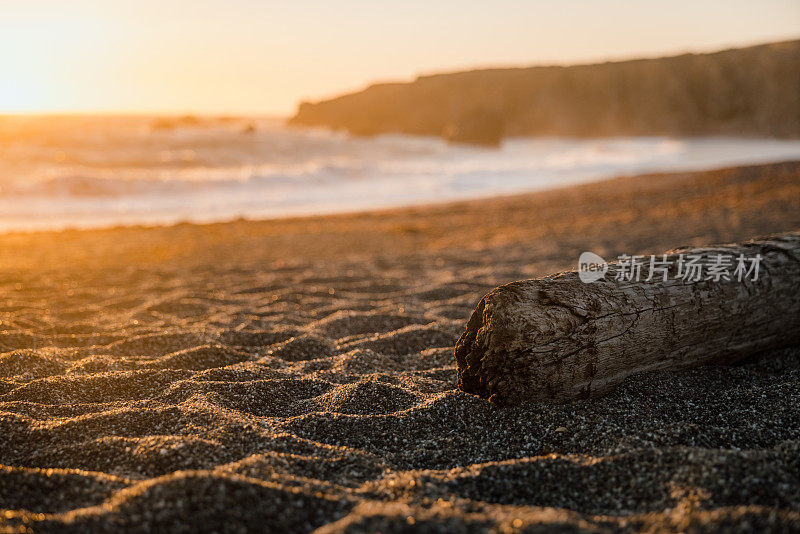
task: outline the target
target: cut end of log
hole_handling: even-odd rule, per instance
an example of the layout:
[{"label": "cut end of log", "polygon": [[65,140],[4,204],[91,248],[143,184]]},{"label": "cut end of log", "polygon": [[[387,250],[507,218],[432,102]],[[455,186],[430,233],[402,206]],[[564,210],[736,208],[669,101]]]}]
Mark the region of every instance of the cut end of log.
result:
[{"label": "cut end of log", "polygon": [[[552,368],[547,362],[555,355],[548,352],[548,347],[587,321],[587,311],[562,298],[562,293],[582,294],[581,287],[574,287],[574,273],[564,273],[548,279],[519,281],[498,287],[483,298],[472,313],[465,331],[455,345],[455,356],[458,367],[458,386],[461,390],[483,397],[500,406],[520,402],[518,392],[524,389],[526,398],[536,400],[555,400],[563,397],[548,370]],[[590,362],[579,370],[587,386],[579,392],[569,394],[570,398],[587,398],[591,395],[589,387],[597,368]],[[580,302],[588,309],[600,310],[599,299],[581,298]],[[594,354],[594,337],[588,336],[583,351]],[[539,376],[530,377],[532,368],[539,371]]]},{"label": "cut end of log", "polygon": [[480,368],[483,352],[476,342],[477,335],[484,323],[483,315],[486,307],[486,297],[484,297],[475,308],[470,317],[466,330],[460,337],[455,346],[455,358],[458,366],[457,379],[459,389],[483,397],[489,397],[489,391],[487,385],[481,375]]}]

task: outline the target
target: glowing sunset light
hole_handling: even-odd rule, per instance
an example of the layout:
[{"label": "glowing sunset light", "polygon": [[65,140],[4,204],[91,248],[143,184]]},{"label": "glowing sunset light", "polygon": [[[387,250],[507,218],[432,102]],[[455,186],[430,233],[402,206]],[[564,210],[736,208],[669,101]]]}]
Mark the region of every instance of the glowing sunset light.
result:
[{"label": "glowing sunset light", "polygon": [[408,79],[420,73],[466,69],[478,66],[582,62],[715,49],[797,37],[800,26],[800,4],[794,1],[735,2],[711,1],[700,4],[686,0],[672,2],[578,1],[557,2],[504,0],[498,2],[346,1],[257,2],[253,0],[162,1],[150,0],[113,2],[36,0],[7,0],[0,3],[0,112],[107,111],[290,114],[301,99],[316,99],[360,87],[375,80]]}]

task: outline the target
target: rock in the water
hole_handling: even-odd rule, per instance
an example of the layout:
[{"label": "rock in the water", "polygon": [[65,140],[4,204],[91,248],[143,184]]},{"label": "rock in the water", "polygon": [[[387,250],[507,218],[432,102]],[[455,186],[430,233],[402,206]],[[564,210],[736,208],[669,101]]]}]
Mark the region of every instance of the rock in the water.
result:
[{"label": "rock in the water", "polygon": [[504,132],[504,120],[501,112],[487,109],[476,109],[465,115],[458,121],[447,126],[443,132],[443,137],[451,142],[473,144],[496,147],[500,145]]}]

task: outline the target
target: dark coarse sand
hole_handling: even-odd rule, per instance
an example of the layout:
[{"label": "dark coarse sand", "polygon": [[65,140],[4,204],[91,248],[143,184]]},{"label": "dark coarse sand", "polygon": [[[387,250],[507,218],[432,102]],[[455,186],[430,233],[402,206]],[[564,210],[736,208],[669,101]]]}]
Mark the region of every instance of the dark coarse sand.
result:
[{"label": "dark coarse sand", "polygon": [[573,267],[581,251],[591,250],[610,259],[624,253],[653,253],[679,246],[733,241],[800,228],[800,163],[622,179],[539,194],[385,212],[289,220],[0,236],[0,531],[18,531],[319,532],[760,531],[800,530],[800,349],[756,355],[739,365],[635,376],[605,398],[553,406],[532,404],[503,409],[456,389],[452,346],[477,300],[495,285]]}]

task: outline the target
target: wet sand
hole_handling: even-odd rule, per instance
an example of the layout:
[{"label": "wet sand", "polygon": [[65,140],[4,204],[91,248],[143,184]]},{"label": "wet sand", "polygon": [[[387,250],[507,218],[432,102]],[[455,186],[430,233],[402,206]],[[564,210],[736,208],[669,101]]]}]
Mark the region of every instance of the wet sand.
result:
[{"label": "wet sand", "polygon": [[418,208],[302,219],[4,235],[0,239],[0,531],[261,531],[517,531],[784,530],[800,528],[800,350],[791,349],[756,355],[739,365],[650,374],[630,379],[607,397],[555,406],[532,404],[503,409],[456,389],[452,347],[475,303],[495,285],[571,268],[585,249],[611,259],[623,253],[656,253],[679,246],[738,241],[766,234],[800,229],[800,162],[620,179],[543,193]]}]

